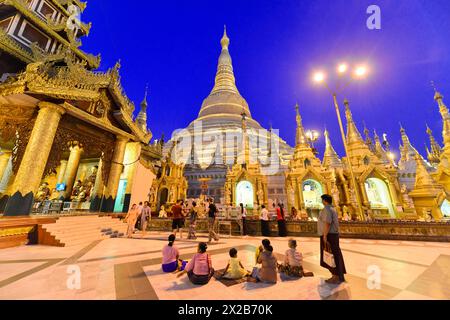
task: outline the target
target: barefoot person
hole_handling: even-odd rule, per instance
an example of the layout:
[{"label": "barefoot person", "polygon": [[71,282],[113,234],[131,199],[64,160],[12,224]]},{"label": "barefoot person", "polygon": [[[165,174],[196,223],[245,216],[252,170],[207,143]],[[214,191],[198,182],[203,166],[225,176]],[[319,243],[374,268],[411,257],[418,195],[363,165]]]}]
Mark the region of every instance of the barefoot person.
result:
[{"label": "barefoot person", "polygon": [[162,248],[162,268],[163,272],[168,273],[179,271],[184,271],[187,262],[179,259],[179,250],[174,244],[176,237],[172,233],[168,238],[168,244]]},{"label": "barefoot person", "polygon": [[143,206],[141,216],[141,223],[142,237],[145,237],[147,231],[148,223],[151,219],[151,209],[149,205],[149,202],[145,201]]},{"label": "barefoot person", "polygon": [[182,229],[184,225],[183,207],[182,206],[183,202],[182,200],[178,200],[176,204],[172,207],[172,219],[173,217],[172,226],[173,234],[176,235],[178,231],[179,233],[180,231],[180,239],[182,239]]},{"label": "barefoot person", "polygon": [[[325,282],[332,284],[339,284],[345,281],[346,270],[344,261],[339,242],[339,222],[337,213],[334,207],[332,206],[333,200],[332,196],[328,195],[323,195],[322,198],[324,209],[320,212],[318,222],[318,231],[320,238],[321,261],[321,266],[329,270],[333,276]],[[336,267],[332,268],[324,262],[323,253],[328,243],[335,260]]]},{"label": "barefoot person", "polygon": [[216,216],[218,212],[218,210],[212,199],[209,199],[208,202],[209,202],[208,211],[208,227],[209,239],[208,243],[211,243],[213,238],[215,241],[219,241],[219,237],[215,232],[214,230],[216,221]]},{"label": "barefoot person", "polygon": [[286,275],[290,277],[300,278],[303,277],[303,266],[302,268],[303,257],[301,253],[297,251],[297,241],[291,238],[288,243],[289,248],[286,252],[284,262],[283,264],[278,265],[278,269],[280,273],[284,273]]},{"label": "barefoot person", "polygon": [[184,271],[177,276],[180,277],[187,272],[189,279],[193,284],[198,285],[206,285],[210,280],[214,273],[210,256],[207,252],[207,244],[202,242],[203,243],[199,243],[197,252],[189,262],[186,266]]},{"label": "barefoot person", "polygon": [[137,219],[138,218],[139,210],[136,204],[133,204],[131,208],[125,218],[125,220],[127,223],[128,224],[127,235],[128,238],[132,238],[132,236],[134,232]]},{"label": "barefoot person", "polygon": [[223,279],[235,280],[239,280],[249,275],[249,272],[246,270],[237,256],[238,252],[237,249],[233,248],[229,251],[230,259],[226,267],[223,275],[222,276]]}]

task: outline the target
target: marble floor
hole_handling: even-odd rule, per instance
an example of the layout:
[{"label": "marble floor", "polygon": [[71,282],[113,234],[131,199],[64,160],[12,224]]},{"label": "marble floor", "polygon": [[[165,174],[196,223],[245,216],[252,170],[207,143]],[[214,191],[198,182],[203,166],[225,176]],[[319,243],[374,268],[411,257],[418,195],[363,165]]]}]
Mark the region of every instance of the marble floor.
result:
[{"label": "marble floor", "polygon": [[[40,246],[27,246],[0,250],[0,299],[63,300],[122,300],[133,299],[164,300],[205,300],[209,299],[240,300],[288,299],[293,300],[361,300],[382,300],[399,299],[403,300],[450,299],[450,243],[437,243],[343,239],[341,244],[348,272],[347,283],[337,286],[326,285],[323,280],[329,278],[328,272],[318,266],[319,259],[318,238],[297,238],[300,251],[304,254],[304,268],[314,273],[314,277],[291,281],[280,281],[275,285],[252,283],[243,283],[227,286],[213,278],[207,286],[197,287],[189,283],[186,277],[178,278],[173,274],[163,274],[160,268],[161,256],[160,252],[169,233],[150,233],[144,238],[137,234],[135,239],[111,239],[95,241],[87,246],[63,248]],[[229,248],[236,247],[239,251],[239,256],[247,269],[251,270],[254,265],[254,251],[263,238],[235,237],[222,239],[209,247],[215,270],[223,269],[227,265]],[[177,244],[184,259],[189,259],[196,250],[197,242],[178,240]],[[287,248],[287,239],[273,238],[272,242],[279,261]]]}]

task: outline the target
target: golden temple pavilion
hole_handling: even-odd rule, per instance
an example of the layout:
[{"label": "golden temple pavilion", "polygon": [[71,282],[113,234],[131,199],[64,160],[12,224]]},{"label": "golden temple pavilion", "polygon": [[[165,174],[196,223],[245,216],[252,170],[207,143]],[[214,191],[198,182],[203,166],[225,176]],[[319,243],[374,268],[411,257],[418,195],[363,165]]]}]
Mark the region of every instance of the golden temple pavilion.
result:
[{"label": "golden temple pavilion", "polygon": [[88,35],[91,25],[82,23],[79,18],[87,4],[77,0],[68,1],[54,0],[9,0],[0,2],[0,179],[1,210],[6,216],[26,215],[33,211],[88,210],[110,212],[126,212],[131,201],[146,200],[153,176],[153,163],[161,158],[161,144],[149,145],[153,133],[147,128],[147,98],[143,101],[139,115],[134,119],[135,106],[127,97],[121,85],[120,62],[106,72],[96,71],[100,63],[100,57],[82,52],[80,37]]}]

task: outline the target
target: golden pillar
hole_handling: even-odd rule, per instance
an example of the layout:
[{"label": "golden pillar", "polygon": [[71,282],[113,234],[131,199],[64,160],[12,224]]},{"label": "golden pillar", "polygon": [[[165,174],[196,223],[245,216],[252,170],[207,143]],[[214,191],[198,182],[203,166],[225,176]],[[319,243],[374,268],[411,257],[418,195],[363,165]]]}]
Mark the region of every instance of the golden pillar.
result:
[{"label": "golden pillar", "polygon": [[124,165],[123,165],[127,142],[128,142],[128,139],[124,137],[117,137],[111,165],[110,170],[108,181],[103,198],[101,209],[102,212],[113,212],[119,184],[121,176],[123,171]]},{"label": "golden pillar", "polygon": [[99,211],[100,207],[100,203],[103,196],[104,187],[103,174],[103,161],[101,157],[98,164],[98,169],[94,186],[92,190],[91,196],[91,200],[90,211],[96,212]]},{"label": "golden pillar", "polygon": [[82,145],[76,141],[69,142],[70,150],[70,154],[64,174],[63,182],[66,186],[66,190],[62,193],[62,197],[66,200],[69,200],[72,194],[72,191],[74,186],[83,149]]},{"label": "golden pillar", "polygon": [[124,158],[124,162],[126,165],[124,172],[124,177],[127,181],[127,185],[125,193],[125,200],[124,205],[123,212],[128,212],[131,200],[131,196],[134,183],[134,179],[136,174],[142,148],[140,142],[131,142],[127,143],[126,150]]},{"label": "golden pillar", "polygon": [[360,187],[362,195],[363,201],[364,206],[368,208],[370,208],[370,202],[368,198],[367,192],[365,187],[365,183],[364,182],[360,182]]},{"label": "golden pillar", "polygon": [[29,215],[34,199],[34,194],[39,188],[46,165],[61,118],[65,111],[61,106],[46,102],[41,102],[39,105],[40,109],[19,168],[12,187],[12,196],[8,201],[5,212],[5,216]]},{"label": "golden pillar", "polygon": [[57,184],[60,184],[64,182],[64,177],[67,166],[68,161],[67,160],[63,160],[60,162],[60,166],[58,172]]},{"label": "golden pillar", "polygon": [[3,176],[5,173],[8,165],[11,158],[11,152],[7,151],[3,151],[3,154],[0,155],[0,181],[2,180]]}]

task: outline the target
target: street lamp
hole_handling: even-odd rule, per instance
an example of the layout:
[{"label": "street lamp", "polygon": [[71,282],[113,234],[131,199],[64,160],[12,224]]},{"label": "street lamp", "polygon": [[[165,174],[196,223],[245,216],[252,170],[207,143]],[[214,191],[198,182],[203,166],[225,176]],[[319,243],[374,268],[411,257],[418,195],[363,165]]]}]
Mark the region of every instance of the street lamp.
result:
[{"label": "street lamp", "polygon": [[357,209],[362,220],[365,220],[365,215],[362,208],[361,199],[357,186],[356,179],[350,159],[346,136],[341,116],[340,109],[337,97],[350,85],[353,80],[363,78],[368,74],[369,70],[367,66],[363,65],[359,65],[354,68],[351,76],[347,77],[347,81],[343,83],[344,77],[348,72],[351,69],[347,63],[342,63],[337,66],[337,73],[339,77],[339,81],[336,89],[331,89],[331,88],[326,81],[326,73],[323,71],[319,71],[313,74],[313,80],[315,83],[324,85],[332,96],[337,116],[341,134],[346,154],[346,159],[350,174],[352,187],[355,192],[357,204]]},{"label": "street lamp", "polygon": [[315,147],[315,143],[319,140],[320,136],[320,134],[318,131],[314,130],[308,130],[305,134],[309,144],[310,144],[314,154],[317,155],[318,153],[317,149]]}]

